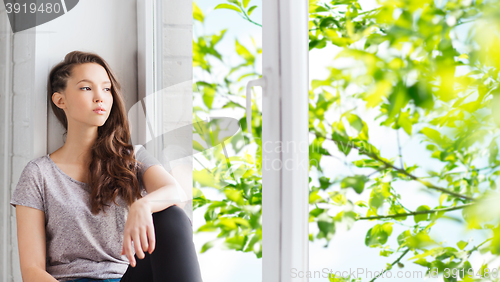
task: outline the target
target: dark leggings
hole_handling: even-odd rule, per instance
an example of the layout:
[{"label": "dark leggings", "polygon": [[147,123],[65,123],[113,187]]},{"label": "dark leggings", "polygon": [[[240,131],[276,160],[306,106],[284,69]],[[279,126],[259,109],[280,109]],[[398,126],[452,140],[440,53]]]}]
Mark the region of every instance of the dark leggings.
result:
[{"label": "dark leggings", "polygon": [[154,251],[150,254],[144,251],[145,257],[141,260],[135,254],[136,267],[129,266],[119,282],[202,282],[201,274],[196,252],[193,241],[193,233],[191,223],[184,210],[177,206],[173,205],[166,209],[152,214],[156,241]]}]

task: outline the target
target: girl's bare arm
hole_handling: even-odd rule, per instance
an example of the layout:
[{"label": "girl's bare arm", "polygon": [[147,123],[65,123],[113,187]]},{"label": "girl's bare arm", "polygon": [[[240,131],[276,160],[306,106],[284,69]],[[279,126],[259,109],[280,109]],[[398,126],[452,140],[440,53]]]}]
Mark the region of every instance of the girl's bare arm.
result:
[{"label": "girl's bare arm", "polygon": [[45,216],[44,212],[40,210],[26,206],[16,205],[17,235],[20,261],[20,265],[23,282],[33,282],[37,281],[44,282],[56,282],[58,281],[47,272],[45,263],[46,259]]}]

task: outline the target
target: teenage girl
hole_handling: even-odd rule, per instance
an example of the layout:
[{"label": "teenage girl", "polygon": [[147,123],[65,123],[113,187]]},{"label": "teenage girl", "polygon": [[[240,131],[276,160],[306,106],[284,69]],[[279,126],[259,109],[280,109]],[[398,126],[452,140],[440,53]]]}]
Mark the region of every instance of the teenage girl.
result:
[{"label": "teenage girl", "polygon": [[18,247],[22,277],[24,282],[87,281],[202,282],[200,270],[192,238],[192,224],[183,209],[186,199],[179,184],[164,167],[141,146],[130,145],[130,134],[124,101],[118,80],[105,60],[93,53],[75,51],[66,55],[64,60],[50,71],[47,88],[49,100],[54,114],[66,130],[67,137],[63,146],[52,153],[32,160],[24,167],[10,203],[16,210]]}]

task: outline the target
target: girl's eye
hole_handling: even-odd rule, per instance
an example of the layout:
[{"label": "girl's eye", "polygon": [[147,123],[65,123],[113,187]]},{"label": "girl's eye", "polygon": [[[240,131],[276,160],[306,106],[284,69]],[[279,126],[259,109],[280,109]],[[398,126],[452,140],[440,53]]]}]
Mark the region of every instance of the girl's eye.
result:
[{"label": "girl's eye", "polygon": [[110,88],[105,88],[106,91],[110,91]]},{"label": "girl's eye", "polygon": [[85,90],[83,89],[87,88],[90,89],[90,87],[83,87],[79,89]]}]

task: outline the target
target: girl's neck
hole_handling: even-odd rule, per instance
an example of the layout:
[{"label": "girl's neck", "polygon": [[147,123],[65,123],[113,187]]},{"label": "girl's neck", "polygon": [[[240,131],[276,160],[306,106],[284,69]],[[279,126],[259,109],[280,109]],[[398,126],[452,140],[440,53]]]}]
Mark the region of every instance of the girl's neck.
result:
[{"label": "girl's neck", "polygon": [[87,127],[86,130],[73,130],[69,127],[65,144],[55,152],[58,157],[58,159],[65,163],[72,164],[78,164],[86,166],[90,165],[91,155],[91,150],[92,146],[97,138],[97,127]]}]

